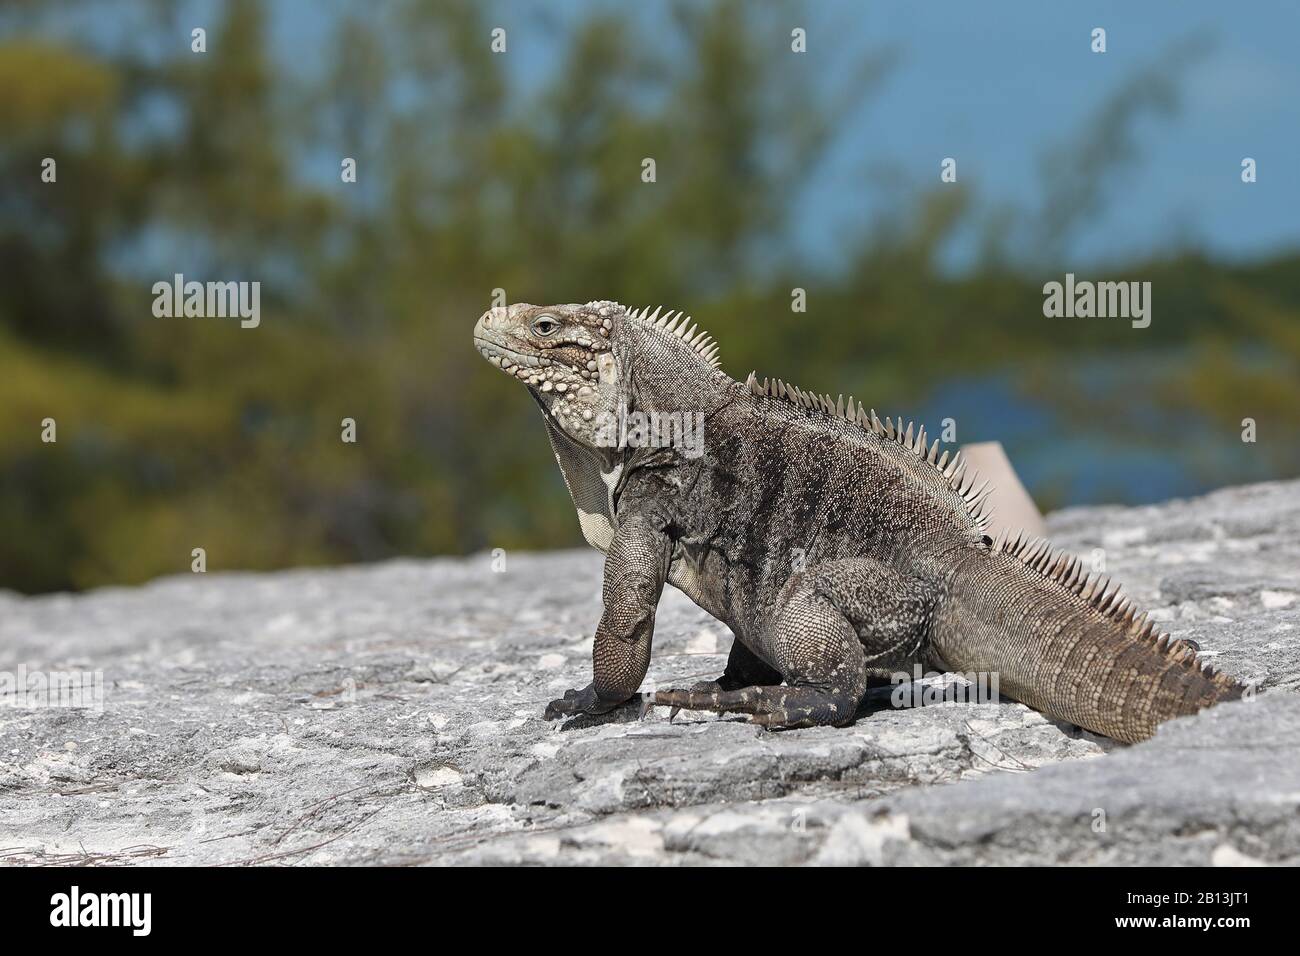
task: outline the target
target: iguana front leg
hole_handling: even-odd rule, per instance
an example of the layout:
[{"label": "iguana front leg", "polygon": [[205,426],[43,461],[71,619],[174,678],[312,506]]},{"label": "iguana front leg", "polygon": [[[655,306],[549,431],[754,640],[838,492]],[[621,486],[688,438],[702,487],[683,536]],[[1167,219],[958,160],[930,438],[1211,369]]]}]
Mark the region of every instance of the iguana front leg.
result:
[{"label": "iguana front leg", "polygon": [[581,713],[598,714],[607,712],[630,698],[637,692],[648,668],[656,609],[668,574],[672,545],[662,523],[651,515],[634,514],[621,519],[606,555],[603,583],[603,612],[596,631],[593,649],[593,683],[580,690],[569,690],[564,697],[550,702],[545,711],[546,720]]}]

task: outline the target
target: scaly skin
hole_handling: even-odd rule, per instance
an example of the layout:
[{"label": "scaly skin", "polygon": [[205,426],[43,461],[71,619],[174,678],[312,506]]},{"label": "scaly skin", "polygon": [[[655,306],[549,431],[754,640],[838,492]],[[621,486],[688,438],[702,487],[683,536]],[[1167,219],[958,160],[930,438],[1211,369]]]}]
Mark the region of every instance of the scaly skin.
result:
[{"label": "scaly skin", "polygon": [[[1048,714],[1123,741],[1144,740],[1161,721],[1243,693],[1242,685],[1197,663],[1191,646],[1162,636],[1101,580],[1083,576],[1077,562],[1037,541],[991,540],[984,534],[983,497],[962,465],[907,426],[885,423],[855,404],[812,395],[779,382],[734,381],[717,367],[716,347],[681,318],[632,312],[611,301],[541,307],[524,304],[489,310],[475,326],[475,344],[487,360],[526,385],[544,414],[547,430],[587,541],[605,553],[604,610],[595,633],[592,684],[548,705],[548,718],[609,711],[637,693],[651,656],[655,609],[664,584],[671,583],[732,630],[736,638],[726,671],[719,681],[653,694],[656,705],[749,714],[754,722],[775,729],[852,722],[869,680],[922,666],[997,674],[1001,691]],[[636,428],[638,414],[682,426],[647,443]]]}]

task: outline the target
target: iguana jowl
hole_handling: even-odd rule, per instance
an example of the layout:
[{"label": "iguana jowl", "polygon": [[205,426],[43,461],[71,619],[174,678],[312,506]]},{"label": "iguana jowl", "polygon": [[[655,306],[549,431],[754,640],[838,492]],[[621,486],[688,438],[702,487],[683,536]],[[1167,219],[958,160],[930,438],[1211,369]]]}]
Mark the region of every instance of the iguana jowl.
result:
[{"label": "iguana jowl", "polygon": [[[736,638],[724,673],[717,681],[653,694],[655,705],[750,714],[755,722],[771,728],[850,724],[871,678],[886,678],[915,664],[947,671],[997,673],[1001,692],[1051,716],[1123,741],[1144,740],[1164,720],[1243,694],[1244,686],[1198,662],[1194,645],[1164,635],[1102,576],[1086,574],[1079,561],[1036,539],[985,536],[984,495],[963,464],[910,426],[882,420],[853,401],[814,395],[779,381],[735,381],[719,369],[716,346],[681,314],[628,310],[613,301],[540,307],[521,303],[487,311],[475,326],[475,345],[490,362],[525,384],[544,414],[549,437],[588,542],[605,553],[603,609],[594,640],[592,684],[548,705],[547,717],[606,712],[636,694],[649,665],[656,604],[668,582],[730,628]],[[634,412],[703,421],[703,454],[688,455],[674,442],[630,441],[624,424]]]}]

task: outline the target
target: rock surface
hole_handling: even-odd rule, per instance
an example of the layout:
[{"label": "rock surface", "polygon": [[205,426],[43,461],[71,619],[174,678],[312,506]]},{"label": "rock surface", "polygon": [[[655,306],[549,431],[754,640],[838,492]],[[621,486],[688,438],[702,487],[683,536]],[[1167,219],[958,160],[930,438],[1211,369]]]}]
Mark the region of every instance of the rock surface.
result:
[{"label": "rock surface", "polygon": [[[137,588],[35,598],[0,593],[0,680],[81,673],[102,678],[102,696],[77,707],[0,707],[0,861],[184,864],[605,863],[1300,863],[1300,543],[1300,481],[1250,486],[1151,507],[1071,509],[1048,517],[1053,540],[1088,558],[1102,548],[1107,568],[1176,635],[1193,638],[1215,664],[1265,689],[1254,699],[1172,722],[1147,743],[1124,749],[1007,701],[898,709],[880,692],[852,728],[766,733],[738,720],[683,714],[671,725],[661,709],[639,722],[634,707],[557,726],[539,719],[546,700],[589,681],[590,632],[599,610],[600,557],[591,551],[510,555],[499,573],[488,556],[265,574],[185,575]],[[651,678],[663,686],[717,676],[731,640],[725,629],[670,588],[660,609]]]}]

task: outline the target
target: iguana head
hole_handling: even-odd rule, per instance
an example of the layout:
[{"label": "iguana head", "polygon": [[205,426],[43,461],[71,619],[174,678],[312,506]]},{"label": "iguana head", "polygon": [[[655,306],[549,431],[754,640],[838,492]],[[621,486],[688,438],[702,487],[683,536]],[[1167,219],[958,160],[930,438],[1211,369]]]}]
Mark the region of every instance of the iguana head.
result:
[{"label": "iguana head", "polygon": [[598,433],[616,409],[619,397],[619,365],[613,344],[616,326],[625,314],[622,306],[609,301],[583,304],[540,306],[520,303],[488,310],[477,322],[474,332],[474,344],[488,361],[527,386],[552,423],[581,444],[591,447],[602,445]]},{"label": "iguana head", "polygon": [[[648,445],[626,427],[630,416],[671,412],[684,424],[687,414],[694,426],[686,457],[700,456],[703,412],[726,400],[726,384],[735,385],[719,368],[716,343],[681,313],[628,309],[615,302],[599,301],[582,304],[543,306],[517,304],[491,309],[478,320],[474,332],[475,346],[493,365],[525,384],[546,415],[548,437],[576,507],[584,535],[593,546],[605,550],[613,536],[613,492],[628,460],[641,454],[678,453],[678,445]],[[684,426],[675,433],[686,436]]]}]

